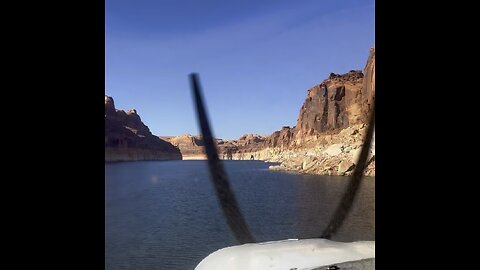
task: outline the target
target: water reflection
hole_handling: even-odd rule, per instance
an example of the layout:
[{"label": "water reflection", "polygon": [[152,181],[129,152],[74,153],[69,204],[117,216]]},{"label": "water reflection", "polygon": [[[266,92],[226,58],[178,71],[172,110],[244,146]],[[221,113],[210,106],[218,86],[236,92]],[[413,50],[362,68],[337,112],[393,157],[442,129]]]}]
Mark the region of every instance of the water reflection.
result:
[{"label": "water reflection", "polygon": [[[225,221],[222,211],[217,203],[205,161],[170,161],[166,162],[140,162],[105,164],[106,199],[106,224],[105,269],[193,269],[198,262],[210,253],[222,247],[237,244]],[[343,177],[329,177],[309,176],[276,172],[267,170],[269,164],[259,161],[233,161],[224,163],[241,209],[257,241],[267,241],[294,238],[306,238],[318,236],[326,226],[344,190],[347,178]],[[374,240],[374,178],[365,178],[351,212],[341,229],[333,239],[342,241],[363,240]]]}]

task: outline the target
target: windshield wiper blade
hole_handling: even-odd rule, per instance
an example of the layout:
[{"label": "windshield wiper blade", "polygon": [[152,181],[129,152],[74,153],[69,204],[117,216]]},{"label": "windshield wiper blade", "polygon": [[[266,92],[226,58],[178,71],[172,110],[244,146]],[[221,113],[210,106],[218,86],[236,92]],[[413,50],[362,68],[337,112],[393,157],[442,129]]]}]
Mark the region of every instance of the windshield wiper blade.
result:
[{"label": "windshield wiper blade", "polygon": [[359,188],[363,175],[363,173],[367,165],[369,153],[373,137],[375,120],[375,102],[373,104],[370,115],[370,119],[365,137],[363,146],[355,168],[347,188],[330,222],[320,237],[321,238],[330,239],[333,234],[340,228],[348,213],[352,205]]},{"label": "windshield wiper blade", "polygon": [[195,74],[190,74],[190,81],[196,107],[197,116],[201,131],[208,160],[209,169],[211,174],[217,197],[222,208],[224,215],[231,230],[233,231],[236,238],[241,244],[250,243],[256,243],[250,232],[248,227],[241,213],[234,195],[231,189],[226,173],[218,156],[217,150],[211,130],[203,101],[198,75],[194,73]]}]

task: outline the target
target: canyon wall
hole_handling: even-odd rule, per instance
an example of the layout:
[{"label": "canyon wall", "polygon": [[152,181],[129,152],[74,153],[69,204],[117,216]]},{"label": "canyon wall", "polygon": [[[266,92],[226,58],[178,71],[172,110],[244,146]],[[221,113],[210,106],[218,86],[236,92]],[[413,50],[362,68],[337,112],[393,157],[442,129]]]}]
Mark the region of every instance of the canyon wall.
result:
[{"label": "canyon wall", "polygon": [[177,160],[183,158],[178,148],[152,134],[147,126],[142,122],[140,117],[134,109],[126,111],[115,109],[113,97],[105,96],[105,162],[120,161],[153,160]]},{"label": "canyon wall", "polygon": [[[269,135],[247,134],[236,140],[228,140],[216,139],[220,159],[247,160],[254,159],[282,163],[270,168],[274,170],[284,170],[305,173],[328,175],[350,175],[355,167],[362,146],[370,111],[375,98],[375,49],[372,47],[364,71],[352,70],[345,74],[337,74],[331,73],[327,79],[307,91],[307,96],[300,110],[296,125],[292,127],[285,126]],[[160,137],[178,147],[182,154],[184,159],[206,159],[203,142],[201,136],[186,135],[178,136]],[[373,143],[365,174],[371,176],[375,175],[375,148]]]},{"label": "canyon wall", "polygon": [[[253,155],[254,159],[282,163],[277,166],[272,166],[270,169],[295,171],[305,173],[328,175],[350,175],[355,167],[363,142],[370,111],[375,98],[375,48],[371,48],[369,56],[364,71],[353,70],[345,74],[337,74],[331,73],[328,79],[308,90],[306,99],[300,110],[296,126],[292,128],[285,127],[266,137],[264,141],[252,144],[247,147],[240,147],[233,155],[233,159],[249,159]],[[371,176],[375,175],[375,145],[373,141],[365,174]]]}]

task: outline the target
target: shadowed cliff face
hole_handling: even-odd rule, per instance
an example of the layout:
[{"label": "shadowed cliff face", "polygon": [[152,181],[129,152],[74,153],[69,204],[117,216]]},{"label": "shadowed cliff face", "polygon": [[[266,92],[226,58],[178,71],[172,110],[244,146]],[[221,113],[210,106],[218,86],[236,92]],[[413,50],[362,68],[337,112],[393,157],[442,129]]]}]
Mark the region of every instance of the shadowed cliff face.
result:
[{"label": "shadowed cliff face", "polygon": [[149,128],[141,121],[140,117],[135,110],[130,110],[126,112],[122,110],[116,110],[113,98],[105,96],[105,161],[151,160],[181,159],[181,155],[179,150],[171,144],[151,134]]},{"label": "shadowed cliff face", "polygon": [[279,131],[277,131],[268,136],[266,140],[260,147],[275,147],[288,148],[293,142],[294,138],[294,134],[293,129],[287,126],[285,126]]}]

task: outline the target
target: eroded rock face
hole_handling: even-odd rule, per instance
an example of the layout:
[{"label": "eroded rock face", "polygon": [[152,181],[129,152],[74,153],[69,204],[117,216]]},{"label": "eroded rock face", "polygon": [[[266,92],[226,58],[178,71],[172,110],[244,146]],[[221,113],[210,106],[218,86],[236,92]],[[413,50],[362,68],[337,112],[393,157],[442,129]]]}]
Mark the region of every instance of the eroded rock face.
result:
[{"label": "eroded rock face", "polygon": [[[248,160],[253,156],[255,160],[262,160],[282,163],[277,166],[271,166],[271,169],[296,171],[304,173],[327,175],[351,175],[355,166],[362,147],[371,106],[374,100],[375,86],[375,49],[372,48],[364,71],[352,70],[345,74],[331,74],[326,80],[308,90],[306,99],[300,110],[296,126],[292,127],[286,126],[268,136],[263,136],[255,134],[246,134],[235,140],[228,140],[216,139],[220,159],[229,159]],[[200,136],[183,135],[175,137],[161,137],[178,147],[186,159],[190,157],[194,159],[205,158],[203,142]],[[364,175],[375,176],[375,152],[373,143],[373,148],[369,154],[369,163]]]},{"label": "eroded rock face", "polygon": [[332,73],[328,79],[308,90],[307,98],[301,108],[296,127],[296,136],[310,136],[316,133],[322,133],[345,128],[352,124],[356,124],[363,120],[361,112],[361,91],[363,80],[363,72],[353,70],[346,74],[340,75]]},{"label": "eroded rock face", "polygon": [[291,127],[285,126],[279,131],[275,132],[266,139],[264,146],[271,147],[276,147],[287,148],[292,145],[292,144],[294,140],[294,131]]},{"label": "eroded rock face", "polygon": [[[232,154],[249,151],[256,151],[260,149],[262,144],[266,139],[264,136],[256,134],[245,134],[237,140],[230,140],[216,139],[216,141],[219,157],[222,159],[232,159]],[[184,159],[206,159],[204,144],[201,136],[195,136],[187,134],[186,135],[176,136],[163,136],[161,138],[173,144],[174,146],[178,147],[181,152]]]},{"label": "eroded rock face", "polygon": [[[269,136],[263,141],[253,142],[248,150],[281,147],[279,148],[286,149],[302,147],[310,142],[317,143],[321,140],[322,144],[331,144],[328,137],[322,136],[325,134],[335,134],[350,126],[367,123],[368,114],[374,97],[375,63],[375,51],[372,47],[365,69],[366,78],[360,70],[352,70],[345,74],[337,74],[331,73],[328,79],[308,90],[306,99],[300,110],[296,126],[292,128],[288,127],[284,127],[280,130],[275,132]],[[244,152],[245,149],[238,149]]]},{"label": "eroded rock face", "polygon": [[[328,79],[308,90],[307,97],[300,110],[296,127],[284,127],[259,142],[254,142],[247,147],[237,145],[236,150],[233,154],[233,159],[247,159],[252,155],[257,159],[278,162],[283,164],[271,167],[277,170],[292,170],[306,173],[330,175],[350,175],[357,161],[362,146],[371,107],[374,101],[375,87],[375,48],[372,48],[364,71],[353,70],[345,74],[337,74],[331,73]],[[364,174],[371,176],[375,174],[375,145],[374,140],[369,156],[370,162]]]},{"label": "eroded rock face", "polygon": [[184,135],[171,137],[160,137],[175,146],[178,147],[184,159],[189,159],[197,157],[202,159],[206,158],[205,156],[204,145],[203,141],[200,136],[193,136],[189,134]]},{"label": "eroded rock face", "polygon": [[264,136],[256,134],[246,134],[242,136],[237,140],[237,145],[244,146],[252,145],[264,142],[266,139]]},{"label": "eroded rock face", "polygon": [[105,95],[105,115],[114,115],[116,111],[113,98],[110,97]]},{"label": "eroded rock face", "polygon": [[182,159],[181,154],[179,150],[171,144],[152,135],[148,127],[142,122],[140,117],[135,110],[130,110],[126,112],[122,110],[116,110],[114,103],[113,98],[105,95],[105,161],[118,161],[141,160],[155,160]]}]

